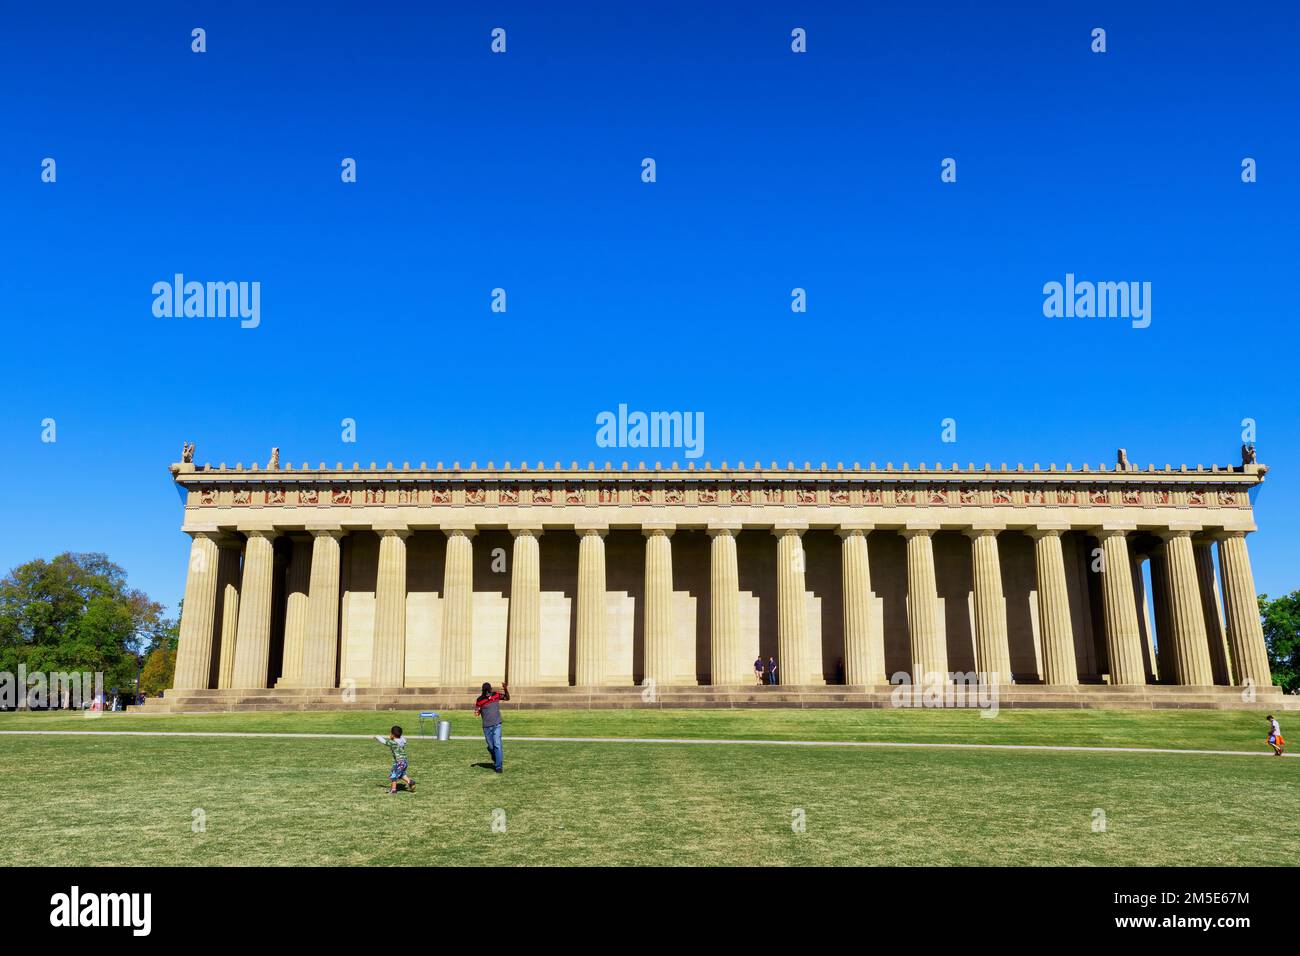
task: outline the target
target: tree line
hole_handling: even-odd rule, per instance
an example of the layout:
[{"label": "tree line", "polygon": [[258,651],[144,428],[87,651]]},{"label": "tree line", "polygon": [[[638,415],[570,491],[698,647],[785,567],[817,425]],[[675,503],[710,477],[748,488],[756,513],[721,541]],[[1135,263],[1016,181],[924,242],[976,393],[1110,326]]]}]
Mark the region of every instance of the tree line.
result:
[{"label": "tree line", "polygon": [[102,553],[65,553],[48,560],[39,558],[15,567],[0,582],[0,672],[17,673],[21,664],[29,672],[103,672],[105,690],[134,691],[139,673],[141,693],[155,695],[171,685],[178,634],[178,619],[167,616],[163,605],[127,585],[126,572]]}]

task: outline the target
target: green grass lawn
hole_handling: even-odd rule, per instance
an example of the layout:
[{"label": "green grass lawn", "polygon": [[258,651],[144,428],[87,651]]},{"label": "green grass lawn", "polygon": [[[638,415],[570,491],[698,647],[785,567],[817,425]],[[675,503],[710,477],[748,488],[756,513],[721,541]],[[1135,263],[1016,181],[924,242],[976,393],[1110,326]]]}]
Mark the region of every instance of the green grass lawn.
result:
[{"label": "green grass lawn", "polygon": [[[510,735],[720,737],[1147,745],[1256,750],[1263,748],[1260,715],[1231,713],[1006,712],[990,720],[968,712],[730,711],[516,712],[506,714],[506,774],[499,776],[480,766],[487,754],[480,742],[413,740],[411,754],[418,792],[387,797],[387,751],[371,740],[339,739],[0,736],[0,865],[451,864],[942,864],[1251,865],[1293,863],[1285,822],[1300,814],[1296,760],[1203,755],[924,750],[512,741]],[[253,714],[180,717],[0,715],[0,729],[181,729],[377,734],[396,718],[414,730],[413,714]],[[476,723],[464,713],[452,716],[456,733],[473,733]],[[1094,831],[1097,810],[1105,813],[1105,832]],[[803,832],[792,826],[802,811]]]}]

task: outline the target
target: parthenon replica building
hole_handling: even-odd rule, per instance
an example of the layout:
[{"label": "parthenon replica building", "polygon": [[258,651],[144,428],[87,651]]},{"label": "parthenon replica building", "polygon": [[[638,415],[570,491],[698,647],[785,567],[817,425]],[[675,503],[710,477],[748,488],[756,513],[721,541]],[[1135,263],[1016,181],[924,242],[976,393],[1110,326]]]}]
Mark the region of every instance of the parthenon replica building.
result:
[{"label": "parthenon replica building", "polygon": [[[267,467],[195,465],[190,445],[171,473],[186,495],[183,530],[192,537],[174,687],[150,707],[170,710],[339,706],[464,706],[478,683],[508,679],[520,706],[888,706],[891,683],[974,679],[999,689],[1008,706],[1283,706],[1271,682],[1246,540],[1255,527],[1250,494],[1267,472],[1248,448],[1240,466],[1131,466],[1055,467],[722,464],[719,468],[571,465],[280,466],[277,450]],[[779,686],[755,687],[754,661],[775,658]]]}]

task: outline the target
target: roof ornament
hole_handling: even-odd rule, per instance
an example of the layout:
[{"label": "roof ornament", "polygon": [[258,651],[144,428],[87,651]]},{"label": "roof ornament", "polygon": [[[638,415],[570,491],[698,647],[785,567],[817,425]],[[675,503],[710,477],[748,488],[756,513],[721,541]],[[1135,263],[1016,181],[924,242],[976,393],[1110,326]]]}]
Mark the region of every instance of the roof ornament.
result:
[{"label": "roof ornament", "polygon": [[276,471],[280,469],[280,450],[278,446],[271,448],[270,459],[268,465],[268,470],[272,471]]},{"label": "roof ornament", "polygon": [[1119,448],[1117,454],[1117,466],[1118,470],[1125,471],[1130,470],[1131,466],[1127,457],[1126,449],[1122,448]]},{"label": "roof ornament", "polygon": [[181,461],[186,464],[192,464],[194,459],[195,445],[191,442],[183,442],[182,456]]},{"label": "roof ornament", "polygon": [[1242,465],[1252,465],[1257,463],[1256,449],[1253,443],[1243,443],[1241,449]]}]

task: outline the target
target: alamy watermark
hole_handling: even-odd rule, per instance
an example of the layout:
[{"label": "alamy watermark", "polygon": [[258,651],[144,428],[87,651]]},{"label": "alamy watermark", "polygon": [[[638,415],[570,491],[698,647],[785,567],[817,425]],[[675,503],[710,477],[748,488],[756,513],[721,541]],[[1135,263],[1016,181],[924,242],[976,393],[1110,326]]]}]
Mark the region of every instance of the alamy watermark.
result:
[{"label": "alamy watermark", "polygon": [[684,457],[697,460],[704,452],[704,412],[653,411],[648,413],[640,411],[629,412],[626,404],[619,404],[617,413],[603,410],[597,414],[595,420],[597,425],[596,444],[603,448],[684,448]]},{"label": "alamy watermark", "polygon": [[889,680],[894,689],[891,693],[891,706],[898,708],[967,708],[980,709],[982,717],[996,717],[999,709],[999,674],[991,673],[986,681],[976,672],[927,673],[914,683],[911,674],[901,671],[893,674]]},{"label": "alamy watermark", "polygon": [[51,912],[49,919],[50,925],[57,928],[99,927],[113,927],[130,928],[135,937],[149,936],[151,929],[152,894],[148,892],[106,893],[83,892],[74,884],[67,893],[56,893],[50,897]]},{"label": "alamy watermark", "polygon": [[171,282],[164,279],[153,284],[152,291],[154,296],[153,315],[160,318],[184,317],[207,318],[239,317],[241,327],[248,329],[257,328],[260,323],[260,281],[205,282],[186,281],[183,275],[178,273]]},{"label": "alamy watermark", "polygon": [[25,665],[20,664],[16,672],[0,671],[0,709],[45,709],[52,706],[68,709],[85,709],[102,700],[104,692],[104,676],[102,672],[52,672],[36,671],[28,672]]},{"label": "alamy watermark", "polygon": [[1076,281],[1074,273],[1066,273],[1065,282],[1049,281],[1043,285],[1043,315],[1049,318],[1116,318],[1131,319],[1132,328],[1147,328],[1151,322],[1151,283],[1132,281]]}]

